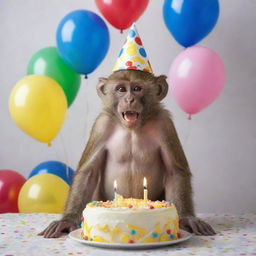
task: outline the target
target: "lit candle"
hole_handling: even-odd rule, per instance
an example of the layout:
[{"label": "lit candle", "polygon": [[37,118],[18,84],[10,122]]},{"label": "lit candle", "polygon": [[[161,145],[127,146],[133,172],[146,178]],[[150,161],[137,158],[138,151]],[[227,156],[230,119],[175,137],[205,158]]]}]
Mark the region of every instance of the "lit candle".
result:
[{"label": "lit candle", "polygon": [[147,181],[145,177],[144,178],[143,182],[144,192],[144,201],[147,202],[148,198],[147,182]]},{"label": "lit candle", "polygon": [[117,182],[118,181],[114,180],[114,198],[115,204],[117,207]]}]

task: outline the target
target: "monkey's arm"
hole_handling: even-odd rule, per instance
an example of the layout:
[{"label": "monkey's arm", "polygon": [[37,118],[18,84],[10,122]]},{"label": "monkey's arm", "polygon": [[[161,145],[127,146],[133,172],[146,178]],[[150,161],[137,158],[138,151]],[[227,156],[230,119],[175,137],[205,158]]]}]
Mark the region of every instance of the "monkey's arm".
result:
[{"label": "monkey's arm", "polygon": [[176,205],[180,218],[180,224],[181,228],[191,231],[198,235],[212,235],[216,233],[211,227],[211,226],[195,216],[193,201],[192,197],[191,174],[188,163],[183,150],[173,123],[169,117],[165,119],[163,130],[164,132],[162,135],[163,144],[161,147],[161,156],[166,170],[165,177],[165,194],[166,200],[170,200]]},{"label": "monkey's arm", "polygon": [[77,228],[77,226],[80,222],[82,211],[85,206],[89,201],[96,200],[102,200],[100,193],[100,185],[102,178],[102,173],[104,170],[104,166],[106,154],[106,151],[104,146],[104,142],[106,138],[106,132],[103,131],[106,120],[106,117],[101,115],[96,120],[92,129],[89,140],[83,153],[76,172],[73,180],[66,204],[64,214],[61,220],[52,222],[44,231],[39,234],[47,238],[59,237],[61,234],[61,232],[67,231],[69,232]]},{"label": "monkey's arm", "polygon": [[82,211],[87,203],[93,200],[102,200],[101,195],[100,186],[102,178],[102,172],[104,168],[104,164],[106,155],[106,151],[102,145],[94,145],[94,147],[89,150],[91,137],[83,154],[79,166],[75,175],[67,201],[63,217],[62,220],[74,220],[77,224],[80,222]]}]

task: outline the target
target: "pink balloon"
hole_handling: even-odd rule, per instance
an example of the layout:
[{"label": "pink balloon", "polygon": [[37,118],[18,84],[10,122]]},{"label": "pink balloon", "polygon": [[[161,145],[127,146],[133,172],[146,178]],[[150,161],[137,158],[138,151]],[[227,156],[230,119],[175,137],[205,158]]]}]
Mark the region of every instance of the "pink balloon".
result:
[{"label": "pink balloon", "polygon": [[225,70],[223,62],[216,52],[206,47],[198,46],[194,46],[188,48],[177,56],[171,66],[169,73],[168,81],[174,97],[179,106],[189,115],[197,113],[213,102],[220,94],[224,86],[225,78]]}]

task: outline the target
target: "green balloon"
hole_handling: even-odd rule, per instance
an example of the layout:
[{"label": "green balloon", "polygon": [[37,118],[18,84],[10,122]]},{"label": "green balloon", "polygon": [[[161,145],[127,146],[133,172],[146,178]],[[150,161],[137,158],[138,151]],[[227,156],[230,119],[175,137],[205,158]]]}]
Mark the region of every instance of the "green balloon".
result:
[{"label": "green balloon", "polygon": [[69,107],[75,98],[79,90],[80,86],[81,79],[79,74],[72,70],[62,59],[59,55],[56,47],[47,47],[40,50],[33,55],[28,64],[27,71],[27,75],[34,74],[39,74],[47,76],[55,80],[63,89],[67,99],[68,105]]}]

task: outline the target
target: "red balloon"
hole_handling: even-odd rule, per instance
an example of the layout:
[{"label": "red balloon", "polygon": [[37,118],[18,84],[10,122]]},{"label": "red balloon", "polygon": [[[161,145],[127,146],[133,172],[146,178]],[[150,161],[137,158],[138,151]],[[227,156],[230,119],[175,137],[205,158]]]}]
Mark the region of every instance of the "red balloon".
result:
[{"label": "red balloon", "polygon": [[149,2],[149,0],[95,0],[98,7],[101,12],[111,25],[121,30],[129,28],[132,24],[134,22],[140,17],[146,8]]},{"label": "red balloon", "polygon": [[21,188],[25,182],[26,180],[23,176],[16,172],[11,170],[0,170],[0,213],[15,212],[19,212],[18,209],[18,196]]}]

